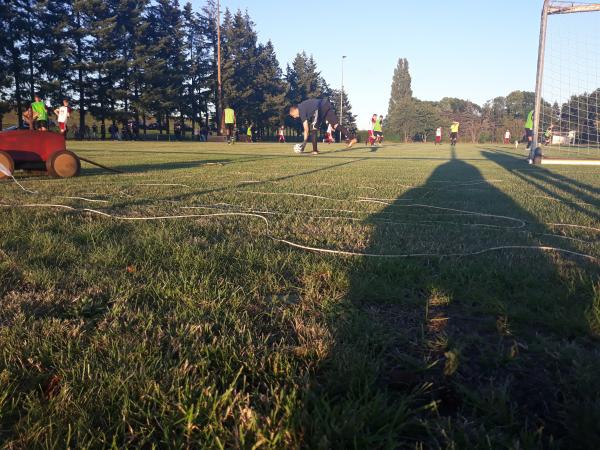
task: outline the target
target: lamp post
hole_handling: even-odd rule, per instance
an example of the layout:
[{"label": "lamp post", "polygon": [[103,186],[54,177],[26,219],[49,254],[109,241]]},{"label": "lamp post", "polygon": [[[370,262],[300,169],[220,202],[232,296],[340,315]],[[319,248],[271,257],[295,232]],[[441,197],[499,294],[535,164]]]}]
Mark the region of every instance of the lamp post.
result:
[{"label": "lamp post", "polygon": [[[341,82],[340,101],[340,125],[343,125],[343,106],[344,84],[344,61],[346,57],[346,55],[342,56],[342,64],[341,69],[342,67],[341,78]],[[342,140],[342,133],[340,130],[340,143]]]}]

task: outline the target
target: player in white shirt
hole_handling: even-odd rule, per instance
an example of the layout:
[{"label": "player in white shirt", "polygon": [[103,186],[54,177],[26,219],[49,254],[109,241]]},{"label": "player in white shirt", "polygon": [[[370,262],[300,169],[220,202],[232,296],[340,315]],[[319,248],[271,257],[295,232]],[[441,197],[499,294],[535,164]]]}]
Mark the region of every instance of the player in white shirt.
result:
[{"label": "player in white shirt", "polygon": [[66,139],[68,128],[67,124],[70,116],[71,110],[69,106],[69,102],[66,98],[63,101],[63,106],[56,109],[54,111],[58,118],[58,124],[60,132]]},{"label": "player in white shirt", "polygon": [[334,142],[333,134],[333,130],[334,131],[332,126],[329,122],[325,138],[323,141],[324,143],[328,143],[329,144]]},{"label": "player in white shirt", "polygon": [[504,144],[510,144],[511,134],[510,130],[506,130],[504,137]]},{"label": "player in white shirt", "polygon": [[284,143],[286,142],[284,133],[285,129],[283,125],[278,129],[278,142],[280,143]]},{"label": "player in white shirt", "polygon": [[439,126],[436,130],[435,141],[434,145],[441,145],[442,137],[442,128],[440,127]]},{"label": "player in white shirt", "polygon": [[368,134],[368,136],[366,142],[369,145],[374,145],[376,139],[375,138],[374,128],[377,120],[377,114],[373,114],[373,115],[369,121]]}]

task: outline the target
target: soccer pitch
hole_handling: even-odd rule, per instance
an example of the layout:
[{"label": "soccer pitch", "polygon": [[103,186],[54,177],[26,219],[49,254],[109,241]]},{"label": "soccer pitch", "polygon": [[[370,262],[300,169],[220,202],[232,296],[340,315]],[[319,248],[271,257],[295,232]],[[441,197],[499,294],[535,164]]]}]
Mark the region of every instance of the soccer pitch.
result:
[{"label": "soccer pitch", "polygon": [[126,448],[358,448],[582,448],[600,440],[600,280],[600,178],[595,167],[533,167],[512,146],[477,145],[387,144],[378,150],[321,145],[321,156],[294,155],[292,145],[110,142],[68,142],[68,147],[82,156],[126,172],[117,176],[83,163],[82,176],[69,180],[17,173],[17,179],[34,194],[23,191],[12,181],[0,181],[0,440],[6,448]]}]

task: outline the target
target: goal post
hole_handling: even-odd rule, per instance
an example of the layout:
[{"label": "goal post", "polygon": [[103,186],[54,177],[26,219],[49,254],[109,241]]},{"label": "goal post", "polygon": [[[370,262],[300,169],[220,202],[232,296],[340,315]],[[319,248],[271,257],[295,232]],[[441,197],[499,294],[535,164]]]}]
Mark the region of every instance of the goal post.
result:
[{"label": "goal post", "polygon": [[533,139],[529,159],[536,164],[575,164],[600,165],[600,3],[589,1],[570,1],[544,0],[541,18],[536,81]]}]

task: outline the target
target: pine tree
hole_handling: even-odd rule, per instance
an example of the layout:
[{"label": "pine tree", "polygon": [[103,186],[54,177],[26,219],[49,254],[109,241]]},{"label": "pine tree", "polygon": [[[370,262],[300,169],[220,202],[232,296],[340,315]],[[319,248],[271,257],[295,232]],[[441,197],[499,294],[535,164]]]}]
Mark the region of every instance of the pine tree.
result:
[{"label": "pine tree", "polygon": [[14,81],[11,75],[11,61],[10,46],[8,41],[10,38],[10,4],[6,2],[0,2],[0,35],[8,38],[0,40],[0,131],[3,127],[3,118],[5,113],[9,112],[11,108],[10,95],[10,88]]},{"label": "pine tree", "polygon": [[343,108],[343,117],[341,116],[339,111],[341,98],[340,95],[340,90],[331,90],[330,100],[339,118],[341,119],[344,126],[350,129],[356,129],[356,116],[352,112],[352,107],[347,93],[344,89],[343,93],[344,93],[342,102]]},{"label": "pine tree", "polygon": [[16,109],[19,127],[23,124],[22,115],[29,102],[28,89],[29,84],[29,93],[33,92],[33,84],[27,70],[32,68],[30,55],[28,51],[31,47],[32,34],[27,30],[31,20],[26,18],[26,13],[30,6],[30,0],[15,0],[11,2],[4,2],[2,12],[2,47],[6,64],[5,69],[12,85],[12,103]]},{"label": "pine tree", "polygon": [[388,109],[388,116],[392,114],[392,111],[396,110],[399,104],[403,103],[412,98],[411,79],[409,71],[409,64],[406,58],[400,58],[394,73],[392,83],[391,92]]},{"label": "pine tree", "polygon": [[218,101],[217,52],[218,43],[217,32],[217,6],[215,0],[206,0],[205,6],[203,7],[199,17],[201,21],[204,37],[205,35],[207,58],[206,62],[208,71],[206,79],[204,80],[208,91],[203,98],[205,102],[204,106],[206,121],[206,126],[210,128],[209,115],[210,103],[214,106],[213,125],[218,130],[220,129],[221,113],[221,106]]},{"label": "pine tree", "polygon": [[191,3],[188,2],[184,7],[183,14],[185,38],[185,44],[186,64],[187,70],[185,83],[186,95],[186,101],[181,105],[182,113],[189,117],[192,122],[192,134],[195,128],[196,123],[201,121],[201,112],[209,97],[207,94],[209,87],[207,81],[211,71],[210,60],[210,39],[203,16],[194,13]]},{"label": "pine tree", "polygon": [[163,123],[169,133],[169,119],[172,113],[176,112],[181,106],[184,93],[183,83],[185,75],[185,58],[183,53],[184,37],[182,14],[177,0],[158,0],[155,4],[149,7],[148,16],[148,26],[146,34],[145,49],[146,64],[144,70],[146,88],[143,95],[144,105],[157,116],[161,133]]},{"label": "pine tree", "polygon": [[89,77],[90,75],[90,53],[91,49],[88,38],[89,36],[88,30],[90,25],[90,18],[87,12],[87,0],[75,0],[73,3],[72,12],[68,26],[68,37],[71,47],[69,59],[70,68],[74,72],[71,78],[71,83],[69,87],[72,93],[76,94],[78,98],[77,104],[79,111],[79,129],[83,129],[85,125],[86,108],[89,108],[87,97],[90,87]]},{"label": "pine tree", "polygon": [[287,66],[286,74],[285,78],[289,86],[287,97],[289,104],[296,104],[310,98],[319,98],[325,96],[330,92],[328,87],[317,68],[316,62],[312,56],[308,57],[304,51],[297,54],[291,66]]},{"label": "pine tree", "polygon": [[253,82],[256,75],[257,51],[257,36],[252,27],[252,23],[248,17],[238,10],[232,17],[227,10],[224,19],[222,34],[224,36],[222,65],[223,87],[223,97],[224,105],[234,106],[239,123],[243,123],[256,120],[257,108],[254,96]]},{"label": "pine tree", "polygon": [[264,45],[260,45],[258,49],[257,62],[257,74],[254,81],[256,86],[256,101],[259,106],[259,113],[257,119],[257,124],[259,128],[266,127],[270,130],[274,130],[282,123],[285,106],[285,98],[286,90],[283,81],[283,74],[276,56],[275,50],[270,40]]},{"label": "pine tree", "polygon": [[119,57],[115,33],[117,17],[114,0],[107,1],[101,0],[88,0],[83,6],[90,19],[89,38],[91,47],[89,68],[94,73],[91,80],[90,111],[105,125],[106,120],[111,118],[113,122],[117,119],[116,113],[115,88],[117,80],[117,70]]}]

